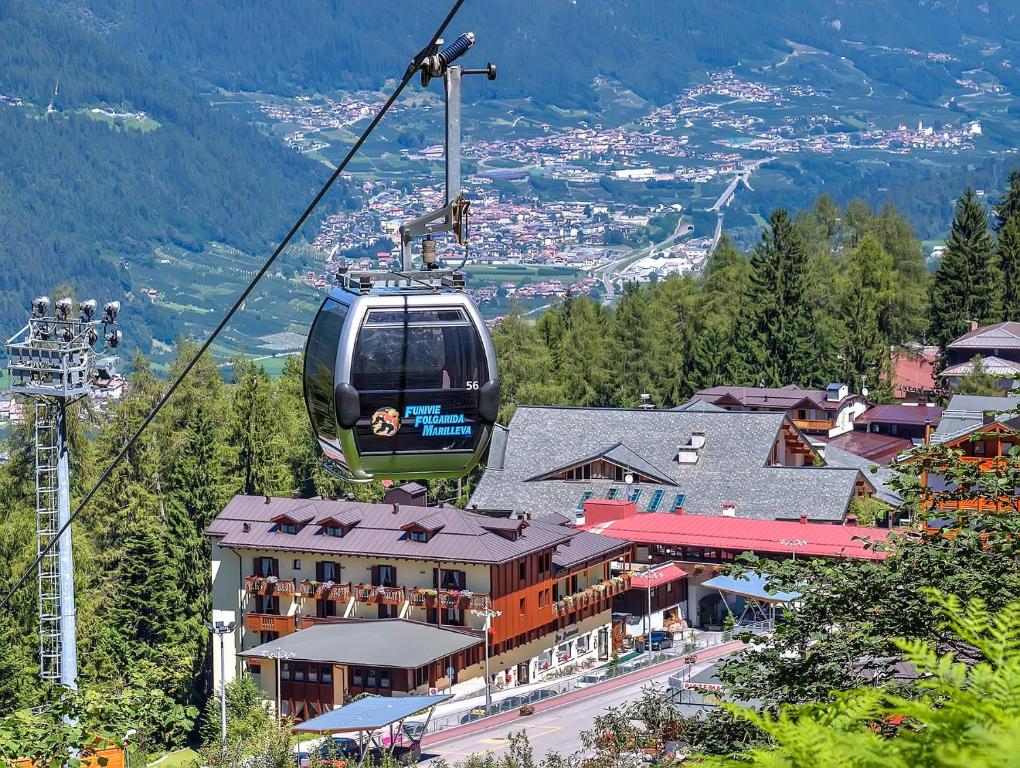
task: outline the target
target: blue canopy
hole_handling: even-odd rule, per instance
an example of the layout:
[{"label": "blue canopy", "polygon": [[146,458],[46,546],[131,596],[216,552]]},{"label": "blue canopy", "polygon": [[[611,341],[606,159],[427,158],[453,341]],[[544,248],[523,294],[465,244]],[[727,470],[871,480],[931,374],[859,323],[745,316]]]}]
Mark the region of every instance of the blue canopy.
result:
[{"label": "blue canopy", "polygon": [[452,695],[390,697],[367,697],[338,708],[306,721],[294,727],[294,732],[315,733],[332,733],[373,731],[402,720],[416,713],[452,699]]},{"label": "blue canopy", "polygon": [[747,572],[738,576],[720,575],[703,582],[703,586],[762,602],[775,603],[789,603],[800,597],[800,593],[772,591],[767,587],[767,577],[753,572]]}]

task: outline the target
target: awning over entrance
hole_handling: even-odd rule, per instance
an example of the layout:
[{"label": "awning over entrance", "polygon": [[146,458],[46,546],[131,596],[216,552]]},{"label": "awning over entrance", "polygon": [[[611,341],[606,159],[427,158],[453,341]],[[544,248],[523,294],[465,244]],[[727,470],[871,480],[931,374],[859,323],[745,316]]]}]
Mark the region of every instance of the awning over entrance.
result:
[{"label": "awning over entrance", "polygon": [[738,576],[719,575],[704,582],[703,586],[714,589],[722,593],[727,593],[764,603],[781,604],[790,603],[800,597],[799,593],[770,590],[767,585],[767,577],[753,572],[747,572]]},{"label": "awning over entrance", "polygon": [[363,698],[304,722],[294,727],[294,732],[305,733],[343,733],[376,731],[452,699],[453,695],[435,695],[431,696],[373,697]]}]

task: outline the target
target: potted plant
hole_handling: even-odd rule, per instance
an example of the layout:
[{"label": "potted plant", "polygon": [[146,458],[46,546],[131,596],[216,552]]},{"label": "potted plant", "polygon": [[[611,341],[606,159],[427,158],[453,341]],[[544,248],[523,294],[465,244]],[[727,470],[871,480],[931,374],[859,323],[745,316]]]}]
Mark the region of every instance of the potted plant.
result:
[{"label": "potted plant", "polygon": [[531,704],[523,704],[519,709],[519,714],[522,716],[526,716],[534,714],[536,708]]}]

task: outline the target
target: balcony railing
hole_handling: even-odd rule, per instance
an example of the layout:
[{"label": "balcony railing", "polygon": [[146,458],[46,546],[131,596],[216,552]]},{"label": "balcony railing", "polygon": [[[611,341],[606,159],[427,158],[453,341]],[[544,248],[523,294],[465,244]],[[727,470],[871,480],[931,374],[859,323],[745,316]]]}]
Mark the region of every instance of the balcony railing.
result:
[{"label": "balcony railing", "polygon": [[356,601],[373,604],[394,605],[400,605],[406,600],[406,593],[404,587],[395,587],[379,586],[367,584],[360,584],[353,588]]},{"label": "balcony railing", "polygon": [[283,579],[273,576],[266,576],[252,575],[245,578],[245,589],[248,594],[265,595],[295,595],[295,583],[294,579]]},{"label": "balcony railing", "polygon": [[336,623],[342,620],[343,617],[337,616],[328,617],[310,616],[300,616],[299,629],[305,629],[320,624]]},{"label": "balcony railing", "polygon": [[272,614],[249,612],[246,617],[246,628],[251,631],[264,631],[275,632],[281,634],[288,634],[296,631],[297,625],[297,616],[283,616]]},{"label": "balcony railing", "polygon": [[351,583],[336,583],[329,581],[320,582],[306,579],[299,583],[299,592],[302,597],[309,599],[320,599],[327,600],[348,601],[351,596]]},{"label": "balcony railing", "polygon": [[837,423],[833,420],[823,419],[794,419],[794,424],[803,431],[827,432],[835,427]]},{"label": "balcony railing", "polygon": [[631,578],[630,573],[613,577],[567,596],[551,605],[556,615],[563,615],[603,600],[608,601],[614,596],[626,590],[630,587]]},{"label": "balcony railing", "polygon": [[413,588],[408,591],[408,599],[411,605],[415,607],[472,610],[482,610],[491,607],[491,599],[489,595],[484,593],[477,593],[466,590],[449,590],[429,588]]}]

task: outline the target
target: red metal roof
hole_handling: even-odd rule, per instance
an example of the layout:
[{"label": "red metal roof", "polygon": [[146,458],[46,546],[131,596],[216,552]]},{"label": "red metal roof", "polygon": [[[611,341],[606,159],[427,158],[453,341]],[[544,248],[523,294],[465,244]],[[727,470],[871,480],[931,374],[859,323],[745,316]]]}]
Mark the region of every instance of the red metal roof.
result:
[{"label": "red metal roof", "polygon": [[673,545],[757,552],[796,554],[800,556],[847,557],[866,559],[884,559],[885,553],[864,548],[865,542],[854,538],[866,538],[874,542],[884,542],[890,534],[890,529],[750,519],[732,517],[646,513],[633,517],[584,526],[584,529],[637,543]]},{"label": "red metal roof", "polygon": [[941,419],[943,409],[936,406],[916,406],[893,404],[881,404],[873,407],[855,419],[855,424],[885,423],[889,424],[923,426],[930,421],[933,428],[937,427]]},{"label": "red metal roof", "polygon": [[631,587],[645,589],[658,587],[670,582],[686,578],[688,574],[682,569],[671,562],[666,565],[633,574],[631,581]]}]

